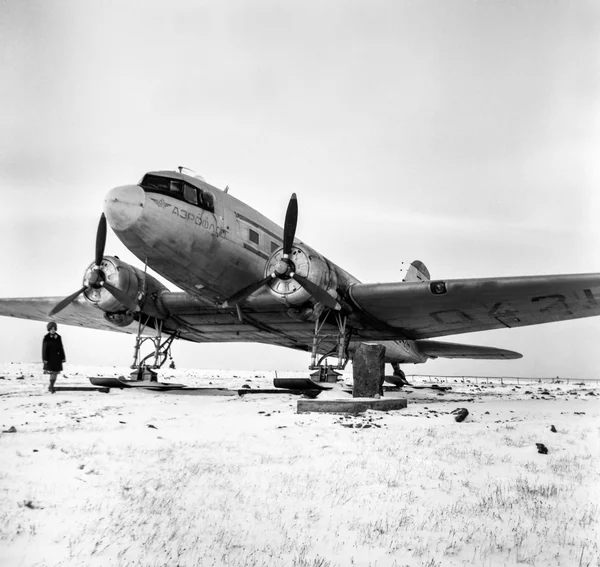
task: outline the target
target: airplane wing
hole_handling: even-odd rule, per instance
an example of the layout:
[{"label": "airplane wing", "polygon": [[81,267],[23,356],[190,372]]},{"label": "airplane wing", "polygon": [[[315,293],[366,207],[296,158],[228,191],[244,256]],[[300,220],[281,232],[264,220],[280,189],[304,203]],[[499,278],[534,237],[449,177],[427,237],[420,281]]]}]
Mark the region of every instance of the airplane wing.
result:
[{"label": "airplane wing", "polygon": [[[208,305],[197,298],[182,292],[166,292],[161,295],[161,299],[169,314],[163,322],[162,331],[169,333],[176,332],[181,339],[197,342],[263,342],[309,351],[312,338],[313,323],[291,319],[287,314],[287,306],[272,300],[257,311],[245,305],[243,309],[243,322],[239,321],[236,309],[223,309]],[[135,334],[138,330],[138,322],[134,321],[127,326],[119,327],[105,319],[103,312],[81,296],[55,315],[49,318],[48,313],[63,297],[0,298],[0,316],[4,316],[46,322],[52,320],[60,324],[85,328]],[[156,335],[155,330],[149,326],[144,329],[143,335]]]},{"label": "airplane wing", "polygon": [[103,316],[103,312],[81,297],[77,299],[53,317],[48,316],[49,311],[64,297],[30,297],[26,298],[6,298],[0,299],[0,316],[5,316],[47,322],[52,320],[60,324],[94,329],[132,333],[137,332],[137,322],[134,329],[126,327],[122,328],[117,327],[106,320]]},{"label": "airplane wing", "polygon": [[[450,358],[519,358],[519,353],[496,348],[418,340],[507,327],[514,327],[600,315],[600,274],[545,276],[364,284],[357,283],[349,289],[353,301],[366,315],[363,326],[354,330],[353,341],[358,341],[418,339],[417,348],[426,356]],[[165,332],[177,332],[181,338],[195,342],[261,342],[310,351],[314,323],[289,317],[286,306],[276,302],[248,301],[243,307],[243,321],[239,321],[236,310],[204,305],[183,292],[168,292],[161,296],[169,314],[162,327]],[[80,297],[51,319],[47,314],[63,297],[0,298],[0,315],[40,321],[54,320],[60,324],[134,334],[138,331],[137,321],[125,327],[117,327],[105,319],[102,311]],[[322,346],[327,349],[335,347],[335,323],[330,321],[324,333],[333,337],[323,341]],[[145,334],[155,334],[148,327]]]},{"label": "airplane wing", "polygon": [[350,295],[355,304],[369,317],[405,332],[407,338],[420,339],[502,328],[509,328],[600,315],[600,274],[576,274],[541,276],[473,279],[439,280],[420,282],[378,283],[355,284],[350,289]]}]

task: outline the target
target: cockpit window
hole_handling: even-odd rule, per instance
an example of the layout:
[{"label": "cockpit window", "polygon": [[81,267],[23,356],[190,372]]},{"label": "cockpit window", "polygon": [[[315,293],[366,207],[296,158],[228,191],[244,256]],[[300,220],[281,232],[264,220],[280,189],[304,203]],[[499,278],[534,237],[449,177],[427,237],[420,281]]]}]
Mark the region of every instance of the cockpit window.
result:
[{"label": "cockpit window", "polygon": [[198,197],[196,188],[195,188],[190,185],[186,183],[184,187],[183,193],[185,200],[193,204],[198,205]]},{"label": "cockpit window", "polygon": [[165,191],[177,193],[182,193],[183,187],[182,181],[177,179],[171,179],[159,176],[148,174],[142,179],[141,185],[145,190]]},{"label": "cockpit window", "polygon": [[179,179],[174,179],[158,175],[146,174],[139,185],[145,190],[153,192],[158,192],[182,199],[192,204],[214,213],[214,196],[209,192],[192,185]]},{"label": "cockpit window", "polygon": [[171,190],[170,181],[172,181],[167,178],[151,175],[145,175],[140,185],[145,189],[150,190],[169,191]]}]

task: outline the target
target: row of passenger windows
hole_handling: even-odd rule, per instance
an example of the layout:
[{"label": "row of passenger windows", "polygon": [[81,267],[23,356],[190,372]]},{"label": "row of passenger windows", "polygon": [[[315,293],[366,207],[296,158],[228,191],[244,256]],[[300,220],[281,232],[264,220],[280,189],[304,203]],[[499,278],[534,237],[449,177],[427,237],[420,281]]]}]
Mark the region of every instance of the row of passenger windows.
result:
[{"label": "row of passenger windows", "polygon": [[[260,236],[258,232],[248,227],[248,240],[252,243],[258,246],[260,245]],[[271,253],[278,249],[280,245],[277,242],[271,241],[270,245]]]},{"label": "row of passenger windows", "polygon": [[174,179],[148,174],[143,179],[140,185],[146,190],[173,193],[173,196],[177,196],[192,204],[212,212],[214,211],[214,198],[212,194],[197,188],[182,180]]}]

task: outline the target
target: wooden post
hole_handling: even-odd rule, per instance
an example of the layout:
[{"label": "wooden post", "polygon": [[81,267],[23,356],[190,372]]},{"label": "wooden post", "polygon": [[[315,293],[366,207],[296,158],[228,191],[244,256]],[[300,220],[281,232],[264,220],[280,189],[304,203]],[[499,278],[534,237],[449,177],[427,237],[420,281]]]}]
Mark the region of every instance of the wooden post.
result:
[{"label": "wooden post", "polygon": [[369,344],[361,343],[357,349],[353,361],[353,397],[369,397],[376,398],[383,395],[383,387],[385,363],[385,346],[378,344]]}]

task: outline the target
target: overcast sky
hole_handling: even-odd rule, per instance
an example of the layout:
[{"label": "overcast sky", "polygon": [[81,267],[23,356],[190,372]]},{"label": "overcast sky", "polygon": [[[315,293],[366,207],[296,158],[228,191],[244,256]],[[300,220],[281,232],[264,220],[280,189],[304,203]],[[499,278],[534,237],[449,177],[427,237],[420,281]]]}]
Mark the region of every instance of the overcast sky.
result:
[{"label": "overcast sky", "polygon": [[[218,2],[39,1],[3,0],[0,10],[0,223],[1,297],[67,295],[79,288],[85,268],[93,259],[96,226],[106,192],[114,186],[138,181],[146,171],[185,165],[282,224],[290,193],[298,193],[300,216],[297,236],[364,281],[399,281],[401,261],[423,260],[434,278],[600,272],[600,193],[600,3],[580,1],[444,1]],[[523,352],[524,360],[507,362],[435,361],[406,371],[455,374],[597,376],[600,359],[600,317],[528,328],[458,336],[457,341],[497,346]],[[310,356],[279,348],[241,345],[175,345],[174,358],[181,368],[304,369]],[[133,337],[61,326],[70,363],[127,365],[132,357]],[[0,318],[0,362],[38,360],[44,324]],[[106,252],[140,265],[110,232]]]}]

